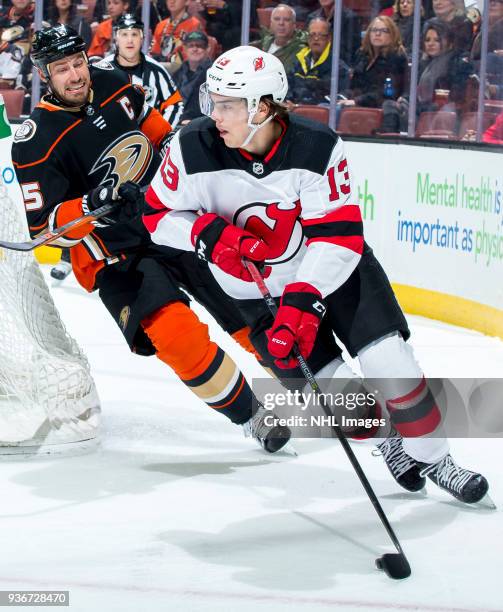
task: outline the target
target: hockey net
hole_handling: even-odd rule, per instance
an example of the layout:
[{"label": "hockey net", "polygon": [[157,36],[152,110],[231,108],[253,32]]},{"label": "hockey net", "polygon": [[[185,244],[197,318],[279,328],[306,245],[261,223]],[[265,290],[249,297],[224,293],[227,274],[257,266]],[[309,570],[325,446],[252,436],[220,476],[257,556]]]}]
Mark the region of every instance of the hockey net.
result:
[{"label": "hockey net", "polygon": [[[74,339],[67,332],[60,318],[38,264],[32,253],[23,253],[0,248],[0,454],[13,454],[35,452],[63,452],[73,448],[91,445],[96,436],[99,423],[99,400],[86,358]],[[17,241],[29,238],[22,202],[14,202],[0,179],[0,235],[3,240]]]}]

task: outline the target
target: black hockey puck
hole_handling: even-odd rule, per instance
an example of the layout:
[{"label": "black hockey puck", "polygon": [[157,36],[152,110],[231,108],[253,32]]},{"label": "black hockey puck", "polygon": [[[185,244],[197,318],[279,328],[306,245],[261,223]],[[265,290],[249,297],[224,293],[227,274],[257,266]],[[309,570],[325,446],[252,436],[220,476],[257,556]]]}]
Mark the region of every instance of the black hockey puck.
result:
[{"label": "black hockey puck", "polygon": [[386,553],[376,560],[376,568],[385,572],[387,576],[393,579],[403,579],[409,577],[411,574],[411,569],[407,560],[403,554],[395,553]]}]

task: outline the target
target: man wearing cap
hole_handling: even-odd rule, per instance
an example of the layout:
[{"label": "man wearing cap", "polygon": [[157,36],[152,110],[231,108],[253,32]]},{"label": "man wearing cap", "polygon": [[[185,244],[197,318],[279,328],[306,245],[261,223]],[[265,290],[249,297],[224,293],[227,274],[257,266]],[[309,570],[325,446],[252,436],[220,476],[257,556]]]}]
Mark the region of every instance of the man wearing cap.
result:
[{"label": "man wearing cap", "polygon": [[124,14],[115,22],[113,30],[115,49],[115,54],[108,55],[105,59],[115,66],[125,71],[131,78],[133,84],[141,85],[145,91],[146,101],[149,106],[157,109],[170,124],[174,128],[180,121],[184,108],[181,94],[178,90],[167,70],[158,62],[141,51],[144,35],[143,31],[144,27],[143,23],[132,14]]},{"label": "man wearing cap", "polygon": [[184,104],[184,111],[180,121],[186,123],[195,118],[202,116],[199,104],[199,88],[205,82],[207,69],[211,64],[208,54],[208,38],[202,31],[196,31],[188,34],[185,39],[184,44],[184,53],[187,59],[182,64],[180,68],[174,75],[174,79],[183,98]]}]

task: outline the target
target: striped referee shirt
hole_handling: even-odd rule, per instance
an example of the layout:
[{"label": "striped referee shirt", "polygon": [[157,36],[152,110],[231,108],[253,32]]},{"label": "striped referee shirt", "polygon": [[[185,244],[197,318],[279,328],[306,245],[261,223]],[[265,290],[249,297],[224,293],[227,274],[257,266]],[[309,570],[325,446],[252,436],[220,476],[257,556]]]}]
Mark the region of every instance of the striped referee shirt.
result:
[{"label": "striped referee shirt", "polygon": [[141,52],[141,62],[135,66],[125,67],[119,64],[117,60],[117,55],[109,55],[104,59],[129,74],[132,78],[133,84],[141,85],[145,90],[146,100],[147,104],[157,109],[170,124],[175,129],[182,116],[184,110],[182,97],[176,85],[167,70],[158,62]]}]

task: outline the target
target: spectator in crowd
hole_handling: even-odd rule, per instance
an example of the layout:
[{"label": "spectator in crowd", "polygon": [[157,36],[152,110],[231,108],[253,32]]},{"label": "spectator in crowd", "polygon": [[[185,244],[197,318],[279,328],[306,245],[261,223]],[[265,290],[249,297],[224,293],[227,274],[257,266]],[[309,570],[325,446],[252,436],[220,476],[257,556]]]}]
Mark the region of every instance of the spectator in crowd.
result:
[{"label": "spectator in crowd", "polygon": [[108,18],[107,0],[96,0],[93,11],[93,15],[91,25],[91,29],[95,30],[99,24],[103,21]]},{"label": "spectator in crowd", "polygon": [[[488,4],[489,16],[488,15],[489,23],[488,52],[492,52],[503,49],[503,0],[489,0]],[[481,49],[481,32],[479,32],[473,43],[471,54],[471,60],[480,61]]]},{"label": "spectator in crowd", "polygon": [[[167,9],[165,0],[149,0],[150,4],[150,14],[149,23],[150,31],[153,32],[160,21],[168,17],[169,13]],[[129,12],[135,15],[138,20],[142,20],[142,10],[143,0],[132,0],[130,7]]]},{"label": "spectator in crowd", "polygon": [[30,28],[33,21],[34,5],[31,0],[12,0],[12,5],[8,5],[0,11],[0,29],[8,28],[17,25],[22,27],[27,38]]},{"label": "spectator in crowd", "polygon": [[21,26],[17,25],[6,29],[1,33],[0,48],[0,89],[11,88],[22,86],[21,68],[25,54],[23,48],[16,44],[16,40],[21,40],[25,37],[24,30]]},{"label": "spectator in crowd", "polygon": [[[496,118],[493,124],[490,125],[482,135],[482,142],[492,144],[503,145],[503,111]],[[461,139],[463,141],[476,142],[476,130],[468,129]]]},{"label": "spectator in crowd", "polygon": [[287,73],[291,72],[296,61],[296,57],[299,52],[307,46],[307,34],[303,31],[296,29],[296,14],[293,8],[285,4],[280,4],[271,12],[271,21],[270,30],[263,29],[261,39],[251,44],[262,50],[273,54],[281,60]]},{"label": "spectator in crowd", "polygon": [[[355,54],[360,46],[361,38],[361,24],[359,19],[354,12],[342,6],[341,21],[341,32],[340,57],[347,65],[352,66]],[[329,22],[331,30],[333,28],[334,8],[334,0],[319,0],[319,8],[308,15],[308,22],[316,18],[324,18]]]},{"label": "spectator in crowd", "polygon": [[320,7],[318,0],[284,0],[284,3],[292,7],[296,12],[297,21],[300,22],[308,23],[309,19],[309,14],[317,11]]},{"label": "spectator in crowd", "polygon": [[482,137],[483,142],[495,144],[503,145],[503,112],[497,116],[496,120],[484,133]]},{"label": "spectator in crowd", "polygon": [[423,56],[420,62],[417,92],[417,108],[418,114],[424,111],[430,111],[439,110],[439,102],[436,98],[435,90],[449,90],[448,99],[442,101],[442,110],[456,110],[456,104],[461,104],[464,100],[468,78],[473,72],[473,67],[464,54],[454,47],[454,34],[448,25],[437,19],[431,19],[426,24],[422,39]]},{"label": "spectator in crowd", "polygon": [[[412,55],[413,32],[414,18],[414,12],[415,0],[395,0],[393,19],[398,27],[402,39],[402,43],[407,53],[408,58],[410,59]],[[422,7],[421,9],[421,15],[423,12]]]},{"label": "spectator in crowd", "polygon": [[183,60],[182,51],[183,41],[186,35],[190,33],[201,29],[201,23],[198,18],[189,15],[187,11],[187,4],[186,0],[166,0],[166,6],[169,12],[169,16],[158,24],[154,32],[151,50],[151,55],[159,61],[181,63]]},{"label": "spectator in crowd", "polygon": [[159,63],[143,53],[141,49],[143,41],[143,23],[132,14],[126,14],[118,18],[114,25],[114,32],[115,54],[108,55],[105,59],[129,74],[133,83],[141,85],[145,91],[145,100],[148,105],[158,110],[164,118],[174,128],[179,122],[183,112],[183,104],[181,95],[167,70]]},{"label": "spectator in crowd", "polygon": [[77,14],[77,4],[76,0],[53,0],[53,3],[50,5],[48,13],[48,20],[51,25],[66,24],[73,28],[83,39],[86,44],[86,48],[88,49],[92,38],[92,34],[90,26],[85,19]]},{"label": "spectator in crowd", "polygon": [[[487,70],[486,74],[487,82],[487,87],[486,92],[491,100],[492,99],[503,100],[503,49],[496,49],[492,52],[488,53],[487,58]],[[478,66],[479,62],[474,62],[476,72],[478,72]]]},{"label": "spectator in crowd", "polygon": [[208,37],[201,31],[196,31],[188,34],[184,41],[184,51],[187,58],[182,64],[180,68],[174,75],[174,79],[183,99],[184,109],[181,119],[181,123],[185,124],[198,117],[202,116],[201,110],[199,104],[199,91],[200,87],[206,80],[206,72],[212,62],[208,54]]},{"label": "spectator in crowd", "polygon": [[108,52],[113,51],[112,47],[113,23],[122,15],[128,12],[129,4],[128,0],[107,0],[109,18],[98,25],[88,51],[88,56],[95,56],[104,57]]},{"label": "spectator in crowd", "polygon": [[452,30],[454,34],[454,47],[459,50],[469,54],[473,40],[473,25],[466,16],[464,0],[433,0],[432,5],[435,18],[439,19],[448,25]]},{"label": "spectator in crowd", "polygon": [[424,19],[426,20],[431,18],[435,16],[432,4],[433,0],[422,0],[422,7],[424,14]]},{"label": "spectator in crowd", "polygon": [[[297,54],[297,60],[292,71],[288,76],[289,84],[289,89],[286,100],[291,103],[318,104],[328,104],[330,91],[332,63],[331,42],[332,35],[328,21],[322,18],[316,18],[310,21],[308,28],[308,46]],[[349,67],[340,59],[339,70],[339,82],[338,87],[340,92],[345,91],[349,83]]]},{"label": "spectator in crowd", "polygon": [[395,0],[379,0],[379,15],[390,16],[388,17],[393,17],[394,13],[394,4]]},{"label": "spectator in crowd", "polygon": [[[216,38],[222,46],[223,51],[227,50],[240,45],[241,37],[241,31],[242,11],[243,5],[242,0],[200,0],[203,10],[201,15],[205,21],[207,34]],[[256,10],[258,5],[258,0],[251,0],[250,27],[254,31],[257,27],[257,14]]]},{"label": "spectator in crowd", "polygon": [[470,6],[466,8],[466,15],[467,19],[471,22],[472,26],[472,35],[473,41],[481,29],[482,21],[482,16],[481,12],[477,6]]},{"label": "spectator in crowd", "polygon": [[201,0],[186,0],[186,10],[189,15],[198,18],[201,22],[204,27],[205,26],[205,22],[202,15],[204,8]]},{"label": "spectator in crowd", "polygon": [[364,36],[361,48],[356,56],[350,86],[349,99],[341,102],[342,105],[349,106],[354,105],[379,108],[383,109],[382,132],[397,132],[400,128],[400,110],[396,103],[397,99],[401,102],[406,92],[408,81],[408,62],[397,25],[389,16],[378,16],[372,20]]}]

